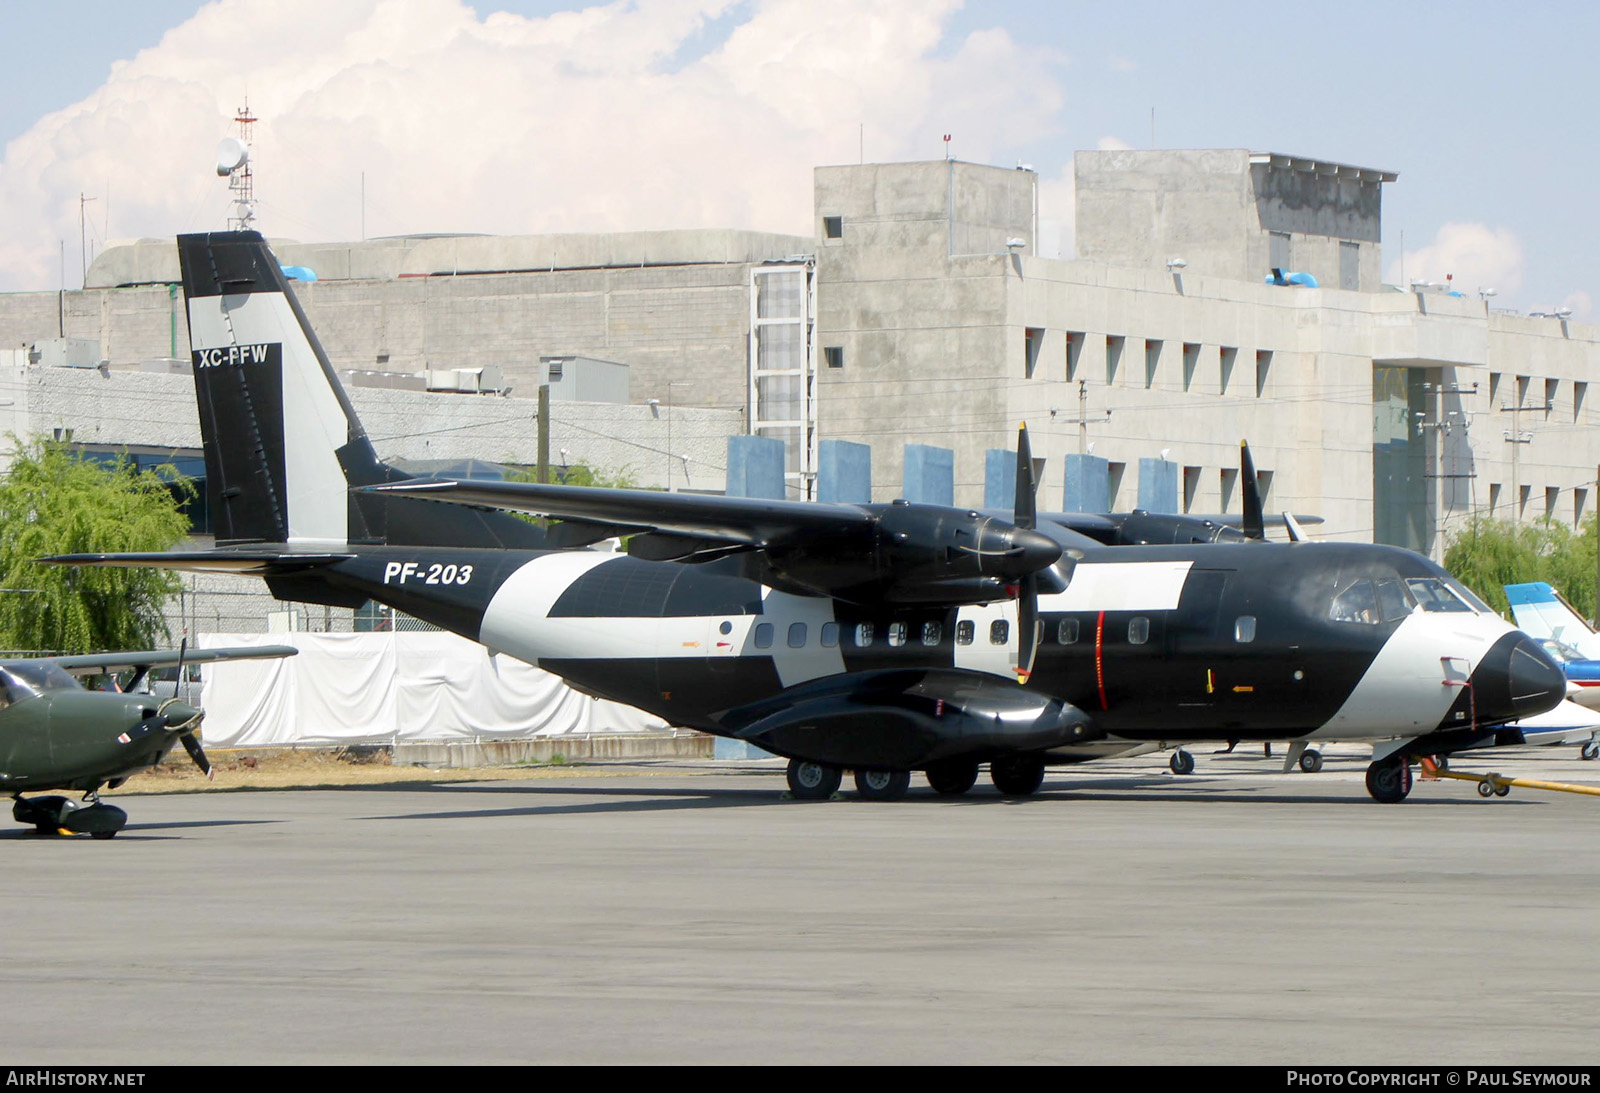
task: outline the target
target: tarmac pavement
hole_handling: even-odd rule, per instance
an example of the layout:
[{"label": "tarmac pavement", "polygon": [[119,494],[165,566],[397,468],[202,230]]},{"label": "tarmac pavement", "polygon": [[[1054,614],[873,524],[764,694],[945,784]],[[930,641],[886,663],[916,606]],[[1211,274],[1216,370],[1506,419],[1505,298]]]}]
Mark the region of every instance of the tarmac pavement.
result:
[{"label": "tarmac pavement", "polygon": [[[1506,799],[1481,800],[1468,782],[1419,783],[1406,803],[1380,806],[1364,793],[1365,749],[1332,747],[1322,774],[1285,774],[1247,743],[1229,756],[1198,749],[1195,775],[1173,776],[1160,755],[1052,771],[1036,798],[1004,801],[984,781],[965,799],[936,798],[918,776],[903,802],[838,801],[786,802],[780,763],[674,762],[617,767],[614,778],[120,797],[131,826],[109,842],[0,831],[6,878],[3,1062],[7,1064],[314,1063],[955,1063],[1594,1064],[1599,1057],[1600,798],[1517,789]],[[1456,768],[1600,785],[1600,768],[1564,746],[1457,760]]]}]

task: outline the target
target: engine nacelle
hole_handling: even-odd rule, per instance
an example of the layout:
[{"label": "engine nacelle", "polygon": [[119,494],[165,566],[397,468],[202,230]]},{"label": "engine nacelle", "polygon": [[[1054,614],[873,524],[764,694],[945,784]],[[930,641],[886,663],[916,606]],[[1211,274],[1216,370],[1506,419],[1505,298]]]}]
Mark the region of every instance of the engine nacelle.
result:
[{"label": "engine nacelle", "polygon": [[1125,517],[1120,524],[1116,541],[1117,545],[1179,544],[1246,541],[1247,536],[1238,528],[1211,520],[1174,514],[1153,513],[1143,510],[1136,510]]},{"label": "engine nacelle", "polygon": [[865,537],[858,532],[832,536],[811,534],[801,542],[768,544],[766,565],[781,580],[820,593],[863,602],[928,603],[985,603],[1003,597],[1007,586],[1058,561],[1062,547],[1044,534],[974,511],[896,502],[873,507],[876,518]]}]

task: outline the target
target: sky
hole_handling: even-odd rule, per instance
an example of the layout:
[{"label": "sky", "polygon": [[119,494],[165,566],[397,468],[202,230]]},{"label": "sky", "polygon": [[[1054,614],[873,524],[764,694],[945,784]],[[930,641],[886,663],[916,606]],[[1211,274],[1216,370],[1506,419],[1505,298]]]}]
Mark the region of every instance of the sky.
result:
[{"label": "sky", "polygon": [[1600,6],[1583,3],[1234,3],[904,0],[625,0],[609,4],[514,0],[138,0],[0,0],[0,35],[12,64],[0,105],[0,292],[77,288],[88,255],[120,240],[226,228],[228,188],[215,172],[216,147],[245,101],[257,117],[252,154],[259,228],[271,237],[313,242],[424,232],[523,233],[721,227],[812,234],[811,168],[824,164],[939,159],[946,153],[974,162],[1032,166],[1040,173],[1041,254],[1072,257],[1072,154],[1089,148],[1250,148],[1397,171],[1383,198],[1385,280],[1446,280],[1468,294],[1495,288],[1494,306],[1523,311],[1565,308],[1598,321],[1596,142],[1589,55],[1600,35]]}]

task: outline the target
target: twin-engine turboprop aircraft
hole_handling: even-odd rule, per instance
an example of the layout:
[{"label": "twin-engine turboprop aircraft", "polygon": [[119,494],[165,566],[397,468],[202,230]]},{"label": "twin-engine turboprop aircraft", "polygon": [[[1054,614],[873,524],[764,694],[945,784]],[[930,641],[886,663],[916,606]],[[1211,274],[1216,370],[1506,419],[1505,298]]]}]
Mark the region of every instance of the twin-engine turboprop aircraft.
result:
[{"label": "twin-engine turboprop aircraft", "polygon": [[[1016,507],[1006,515],[917,504],[818,504],[546,485],[416,480],[380,463],[274,258],[256,232],[180,236],[179,243],[217,549],[199,552],[61,556],[58,563],[152,566],[261,575],[278,598],[353,607],[374,599],[556,673],[581,690],[634,705],[681,725],[748,741],[790,759],[788,782],[796,797],[830,797],[849,768],[866,798],[898,798],[919,770],[940,794],[968,791],[986,761],[994,784],[1008,796],[1034,793],[1048,766],[1202,740],[1374,741],[1367,789],[1381,802],[1407,796],[1413,758],[1514,740],[1505,723],[1555,706],[1566,689],[1559,666],[1436,565],[1409,551],[1374,545],[1264,542],[1259,497],[1247,464],[1244,525],[1181,515],[1036,515],[1033,467],[1025,430],[1019,444]],[[576,549],[618,535],[631,536],[628,556]],[[522,510],[559,519],[547,532],[498,509]]]},{"label": "twin-engine turboprop aircraft", "polygon": [[[204,711],[176,698],[162,699],[135,690],[152,668],[241,659],[274,658],[295,655],[297,650],[286,645],[225,649],[148,651],[92,654],[0,661],[0,790],[14,797],[13,819],[48,833],[63,831],[110,839],[126,824],[127,813],[98,799],[99,788],[119,786],[131,775],[156,765],[180,742],[200,769],[209,775],[212,769],[197,738]],[[128,668],[136,670],[126,692],[87,691],[76,677],[113,674]],[[60,796],[22,798],[21,793],[48,789],[82,791],[82,803]]]}]

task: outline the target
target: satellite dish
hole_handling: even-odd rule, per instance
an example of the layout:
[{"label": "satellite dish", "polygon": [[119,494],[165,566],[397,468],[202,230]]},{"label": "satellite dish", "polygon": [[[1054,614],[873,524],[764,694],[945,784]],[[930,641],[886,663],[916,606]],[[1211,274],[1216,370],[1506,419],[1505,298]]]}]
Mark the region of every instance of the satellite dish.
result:
[{"label": "satellite dish", "polygon": [[249,152],[248,146],[236,138],[228,137],[220,141],[217,150],[217,162],[216,169],[218,176],[225,177],[248,162]]}]

